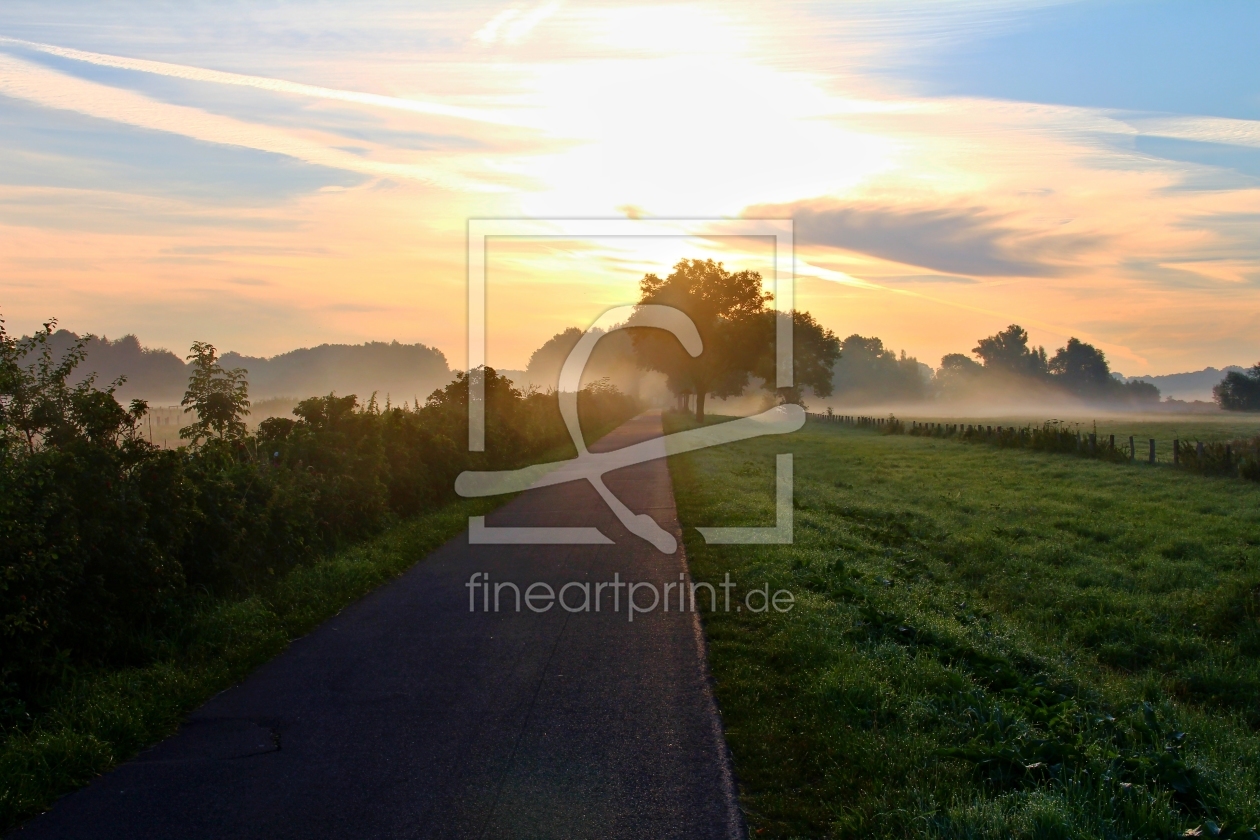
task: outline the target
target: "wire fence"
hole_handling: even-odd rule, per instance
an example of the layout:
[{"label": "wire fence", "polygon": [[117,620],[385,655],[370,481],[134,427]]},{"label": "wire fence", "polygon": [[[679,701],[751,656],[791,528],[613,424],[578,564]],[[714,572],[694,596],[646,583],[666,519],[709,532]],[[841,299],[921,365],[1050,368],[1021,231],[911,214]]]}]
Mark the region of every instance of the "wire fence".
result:
[{"label": "wire fence", "polygon": [[1208,442],[1175,438],[1169,441],[1133,436],[1101,435],[1083,432],[1059,421],[1049,421],[1039,425],[1001,425],[908,421],[892,416],[882,417],[827,413],[807,413],[810,421],[867,429],[884,434],[940,438],[1007,448],[1019,448],[1121,463],[1161,464],[1205,475],[1233,476],[1260,482],[1260,437]]}]

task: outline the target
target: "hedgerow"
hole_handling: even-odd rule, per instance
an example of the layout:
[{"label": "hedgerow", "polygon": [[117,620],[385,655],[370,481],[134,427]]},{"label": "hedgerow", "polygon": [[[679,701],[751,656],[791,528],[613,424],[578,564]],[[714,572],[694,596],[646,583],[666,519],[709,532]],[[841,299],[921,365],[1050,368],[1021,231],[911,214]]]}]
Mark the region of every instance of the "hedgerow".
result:
[{"label": "hedgerow", "polygon": [[[193,422],[182,431],[190,444],[171,451],[154,445],[142,433],[147,406],[137,399],[124,409],[113,396],[121,380],[100,388],[92,378],[70,385],[70,377],[83,358],[82,343],[57,359],[48,344],[54,322],[27,339],[10,337],[0,320],[0,734],[31,723],[50,693],[85,671],[143,665],[182,627],[196,598],[247,595],[267,580],[406,517],[438,507],[453,496],[453,480],[462,469],[511,469],[568,440],[555,394],[523,393],[492,369],[483,369],[487,424],[485,452],[467,452],[469,376],[463,373],[421,405],[399,407],[332,394],[302,400],[290,418],[268,418],[251,434],[242,420],[249,407],[243,371],[224,371],[211,345],[193,345],[194,372],[186,400]],[[605,427],[638,411],[635,401],[603,383],[579,393],[579,410],[589,427]]]}]

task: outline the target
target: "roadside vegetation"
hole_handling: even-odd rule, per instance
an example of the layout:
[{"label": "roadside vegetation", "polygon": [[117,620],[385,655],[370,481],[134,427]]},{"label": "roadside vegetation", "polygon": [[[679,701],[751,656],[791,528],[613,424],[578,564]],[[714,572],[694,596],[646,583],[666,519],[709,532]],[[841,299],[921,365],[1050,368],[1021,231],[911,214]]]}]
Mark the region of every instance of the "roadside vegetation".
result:
[{"label": "roadside vegetation", "polygon": [[[467,453],[468,377],[461,374],[414,409],[332,394],[301,400],[290,418],[268,418],[251,435],[244,421],[250,407],[244,370],[223,368],[214,347],[199,342],[192,347],[184,448],[157,448],[144,436],[145,403],[135,400],[125,408],[113,397],[116,386],[73,376],[84,355],[81,342],[61,355],[50,348],[54,324],[26,339],[11,338],[0,323],[0,831],[172,730],[183,714],[281,649],[285,643],[464,529],[468,513],[485,507],[456,500],[452,487],[460,470],[510,468],[542,458],[574,455],[554,394],[522,393],[489,368],[472,373],[484,377],[487,414],[486,453]],[[594,437],[638,412],[636,401],[599,382],[578,395],[585,428]]]},{"label": "roadside vegetation", "polygon": [[[705,613],[704,617],[717,693],[749,823],[757,837],[1165,838],[1183,836],[1253,838],[1260,822],[1260,492],[1254,483],[1163,469],[1138,469],[1048,453],[959,445],[954,441],[818,423],[786,439],[768,438],[676,456],[670,462],[692,575],[793,591],[797,605],[789,614]],[[774,519],[774,454],[795,453],[795,542],[788,546],[706,546],[693,526],[770,524]],[[690,417],[670,415],[670,432],[695,424]]]}]

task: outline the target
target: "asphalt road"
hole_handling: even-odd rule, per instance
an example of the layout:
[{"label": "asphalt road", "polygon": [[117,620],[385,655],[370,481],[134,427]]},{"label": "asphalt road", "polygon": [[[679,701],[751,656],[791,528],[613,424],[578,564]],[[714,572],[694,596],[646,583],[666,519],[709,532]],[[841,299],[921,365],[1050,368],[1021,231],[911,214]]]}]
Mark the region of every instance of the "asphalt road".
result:
[{"label": "asphalt road", "polygon": [[[687,570],[681,547],[671,556],[626,533],[588,483],[573,483],[526,492],[488,518],[489,525],[597,525],[615,545],[531,546],[469,545],[467,533],[449,542],[399,578],[346,609],[235,687],[215,697],[191,715],[180,732],[58,803],[14,834],[20,838],[540,838],[736,838],[743,831],[716,709],[709,688],[700,626],[694,613],[656,610],[628,619],[624,590],[602,589],[601,611],[516,611],[511,589],[501,590],[500,612],[483,611],[479,594],[466,586],[474,572],[488,573],[492,582],[547,583],[556,591],[567,582],[647,581],[660,588]],[[610,473],[605,482],[635,513],[648,513],[681,541],[669,475],[663,459]],[[592,448],[612,449],[661,434],[660,417],[649,413],[629,422]],[[570,607],[583,602],[576,586],[566,593]],[[651,603],[650,592],[639,590],[639,603]]]}]

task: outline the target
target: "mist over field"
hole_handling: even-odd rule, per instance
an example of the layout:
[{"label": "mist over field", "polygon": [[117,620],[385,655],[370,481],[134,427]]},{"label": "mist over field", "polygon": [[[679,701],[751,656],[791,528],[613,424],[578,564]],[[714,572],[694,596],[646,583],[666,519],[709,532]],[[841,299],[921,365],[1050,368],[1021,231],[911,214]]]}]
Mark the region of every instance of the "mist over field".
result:
[{"label": "mist over field", "polygon": [[[1220,413],[1211,391],[1228,373],[1245,371],[1237,365],[1174,374],[1134,377],[1103,370],[1115,383],[1112,391],[1077,393],[1050,378],[1029,376],[1018,368],[1021,357],[1016,351],[1014,369],[997,358],[990,369],[960,354],[946,357],[938,369],[885,347],[879,339],[853,335],[840,342],[841,354],[833,368],[830,393],[822,395],[807,387],[801,396],[810,411],[879,416],[888,415],[946,418],[1018,418],[1029,420],[1192,414],[1209,417]],[[251,420],[255,423],[268,416],[286,416],[303,395],[330,393],[419,405],[454,376],[442,351],[424,345],[382,341],[357,345],[323,344],[266,357],[247,356],[228,350],[220,356],[223,367],[244,369],[254,410]],[[85,335],[86,358],[75,374],[76,382],[93,373],[99,386],[124,378],[116,393],[119,400],[144,399],[157,411],[181,402],[191,366],[170,349],[145,347],[137,336],[129,334],[117,339]],[[664,374],[641,367],[628,332],[618,330],[601,338],[581,377],[583,385],[603,380],[650,405],[669,406],[675,399]],[[583,332],[573,326],[548,340],[531,354],[526,368],[499,370],[520,390],[554,391],[558,386],[561,366]],[[714,411],[738,415],[754,414],[777,402],[772,390],[753,375],[741,394],[713,398]],[[64,328],[54,333],[49,345],[57,355],[67,352],[80,337]],[[1143,382],[1154,388],[1135,395],[1118,386]]]}]

